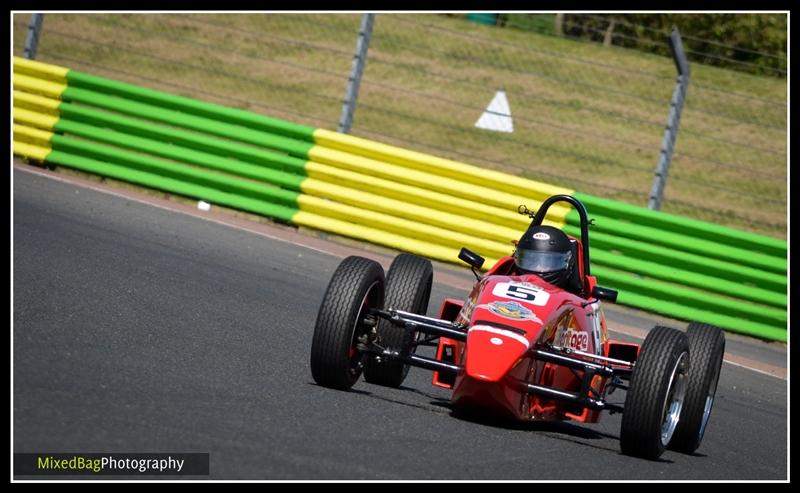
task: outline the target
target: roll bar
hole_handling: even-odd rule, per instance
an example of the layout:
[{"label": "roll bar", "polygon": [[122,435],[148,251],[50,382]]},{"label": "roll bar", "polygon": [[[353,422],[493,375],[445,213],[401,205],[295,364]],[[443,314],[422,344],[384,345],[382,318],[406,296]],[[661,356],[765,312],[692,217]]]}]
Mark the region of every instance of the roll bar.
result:
[{"label": "roll bar", "polygon": [[529,228],[541,225],[545,217],[550,206],[557,202],[561,201],[570,203],[578,212],[580,217],[581,237],[581,243],[583,251],[584,275],[586,276],[590,275],[589,240],[589,236],[588,229],[590,222],[585,206],[577,199],[569,195],[563,194],[548,197],[542,204],[538,211],[535,213]]}]

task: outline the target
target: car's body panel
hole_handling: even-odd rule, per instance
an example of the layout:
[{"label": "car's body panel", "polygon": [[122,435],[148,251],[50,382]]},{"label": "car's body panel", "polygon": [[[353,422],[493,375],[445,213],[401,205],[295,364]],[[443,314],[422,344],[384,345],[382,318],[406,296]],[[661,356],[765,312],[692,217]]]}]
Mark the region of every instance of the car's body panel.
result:
[{"label": "car's body panel", "polygon": [[[466,343],[441,337],[436,358],[465,367],[451,383],[436,371],[433,377],[433,385],[453,389],[452,402],[460,406],[479,407],[523,420],[571,419],[589,422],[597,421],[599,411],[564,405],[553,400],[529,395],[523,383],[535,384],[572,392],[580,390],[581,376],[569,368],[537,360],[532,355],[531,348],[553,346],[606,356],[609,348],[606,324],[597,300],[587,299],[549,284],[532,274],[513,275],[513,257],[503,257],[476,283],[453,321],[466,326],[467,334]],[[440,318],[453,313],[459,302],[446,299],[440,312]],[[605,379],[597,376],[592,382],[592,392],[602,396]]]}]

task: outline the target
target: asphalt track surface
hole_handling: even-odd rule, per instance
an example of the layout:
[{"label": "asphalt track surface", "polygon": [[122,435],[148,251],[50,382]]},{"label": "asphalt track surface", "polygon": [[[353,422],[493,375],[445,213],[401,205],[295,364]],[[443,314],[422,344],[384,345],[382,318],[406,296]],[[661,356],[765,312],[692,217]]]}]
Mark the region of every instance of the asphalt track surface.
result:
[{"label": "asphalt track surface", "polygon": [[[648,461],[620,455],[618,439],[620,415],[605,416],[599,424],[518,424],[490,419],[462,419],[451,414],[447,391],[430,386],[430,372],[413,368],[402,389],[384,388],[359,381],[349,393],[322,388],[311,380],[309,352],[316,312],[329,279],[342,257],[17,170],[13,174],[13,452],[210,452],[211,479],[488,480],[783,480],[787,479],[787,380],[725,363],[714,408],[702,447],[692,457],[667,450],[659,461]],[[436,275],[429,313],[433,315],[444,297],[463,297],[464,291],[438,282]],[[623,391],[610,400],[623,401]]]}]

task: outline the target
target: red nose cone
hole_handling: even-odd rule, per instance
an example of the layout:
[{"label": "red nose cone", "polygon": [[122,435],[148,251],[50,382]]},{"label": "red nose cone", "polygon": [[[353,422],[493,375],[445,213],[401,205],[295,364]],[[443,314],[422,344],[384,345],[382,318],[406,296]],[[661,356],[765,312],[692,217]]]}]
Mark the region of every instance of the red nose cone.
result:
[{"label": "red nose cone", "polygon": [[466,373],[469,377],[479,380],[492,382],[500,380],[511,368],[517,360],[525,354],[529,347],[529,342],[524,336],[510,331],[486,325],[476,325],[470,328],[467,338]]}]

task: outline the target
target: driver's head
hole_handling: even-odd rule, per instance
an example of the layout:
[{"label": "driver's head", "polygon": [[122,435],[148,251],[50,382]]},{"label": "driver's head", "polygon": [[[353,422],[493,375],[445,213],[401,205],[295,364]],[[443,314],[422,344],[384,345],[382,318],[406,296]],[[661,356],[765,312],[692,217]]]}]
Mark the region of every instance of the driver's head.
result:
[{"label": "driver's head", "polygon": [[517,268],[524,273],[529,273],[537,275],[547,282],[564,288],[572,272],[575,260],[572,254],[571,244],[567,235],[557,228],[549,226],[536,226],[528,229],[522,236],[513,255]]}]

